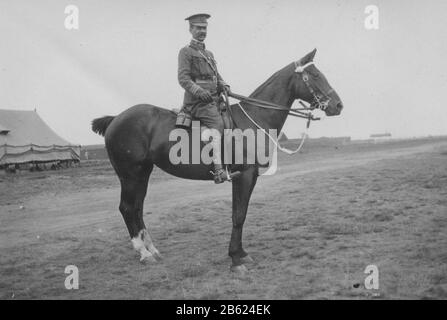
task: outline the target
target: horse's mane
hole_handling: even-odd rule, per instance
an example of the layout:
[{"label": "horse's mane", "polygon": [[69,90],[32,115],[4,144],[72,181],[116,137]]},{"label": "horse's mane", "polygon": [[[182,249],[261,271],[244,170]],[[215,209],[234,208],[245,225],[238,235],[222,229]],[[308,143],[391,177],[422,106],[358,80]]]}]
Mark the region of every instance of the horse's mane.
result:
[{"label": "horse's mane", "polygon": [[250,96],[251,97],[257,96],[260,92],[264,91],[267,86],[268,86],[281,75],[285,69],[289,68],[290,64],[276,72],[271,76],[254,91]]}]

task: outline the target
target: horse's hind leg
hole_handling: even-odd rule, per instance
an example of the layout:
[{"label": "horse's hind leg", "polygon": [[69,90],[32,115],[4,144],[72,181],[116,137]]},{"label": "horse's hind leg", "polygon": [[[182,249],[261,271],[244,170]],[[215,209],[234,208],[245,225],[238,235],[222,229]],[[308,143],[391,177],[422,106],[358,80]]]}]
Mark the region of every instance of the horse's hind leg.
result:
[{"label": "horse's hind leg", "polygon": [[149,233],[145,226],[143,219],[143,207],[144,199],[146,195],[149,178],[153,168],[152,164],[143,167],[138,165],[139,170],[137,170],[131,174],[126,174],[124,177],[120,175],[121,187],[121,200],[119,208],[128,229],[132,244],[135,250],[139,252],[141,256],[140,261],[156,261],[156,258],[161,258],[160,254],[153,244]]}]

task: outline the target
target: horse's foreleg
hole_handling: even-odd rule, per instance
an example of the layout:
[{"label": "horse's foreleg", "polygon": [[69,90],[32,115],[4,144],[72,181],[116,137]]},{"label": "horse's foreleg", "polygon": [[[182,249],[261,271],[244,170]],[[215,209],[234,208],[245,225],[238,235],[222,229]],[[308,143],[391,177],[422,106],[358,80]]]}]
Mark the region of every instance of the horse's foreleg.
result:
[{"label": "horse's foreleg", "polygon": [[234,271],[243,271],[246,269],[244,263],[251,260],[251,259],[242,247],[242,239],[243,225],[245,221],[249,201],[258,176],[258,168],[253,166],[243,171],[239,177],[232,182],[233,206],[232,220],[233,224],[230,244],[229,249],[229,254],[232,259],[232,265],[231,269]]}]

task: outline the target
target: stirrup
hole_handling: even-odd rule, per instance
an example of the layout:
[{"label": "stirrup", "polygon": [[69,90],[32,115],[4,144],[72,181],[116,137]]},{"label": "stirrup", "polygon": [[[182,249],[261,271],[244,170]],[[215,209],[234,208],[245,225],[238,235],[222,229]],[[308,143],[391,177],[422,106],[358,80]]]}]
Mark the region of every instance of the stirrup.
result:
[{"label": "stirrup", "polygon": [[236,171],[231,173],[229,173],[227,166],[225,166],[225,170],[222,168],[217,169],[216,172],[210,171],[211,174],[213,174],[215,184],[219,184],[224,182],[227,181],[232,181],[232,179],[240,175],[241,173],[240,171]]}]

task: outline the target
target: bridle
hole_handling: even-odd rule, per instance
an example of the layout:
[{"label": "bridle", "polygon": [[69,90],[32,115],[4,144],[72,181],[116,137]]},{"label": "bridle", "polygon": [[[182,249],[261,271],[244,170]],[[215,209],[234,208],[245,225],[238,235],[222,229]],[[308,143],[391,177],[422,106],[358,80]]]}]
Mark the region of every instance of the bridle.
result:
[{"label": "bridle", "polygon": [[[305,71],[307,67],[314,64],[314,62],[310,62],[303,65],[296,61],[294,61],[295,68],[294,72],[301,75],[304,83],[311,94],[313,99],[309,106],[307,106],[300,100],[299,102],[302,106],[302,108],[289,108],[273,103],[244,96],[224,90],[224,94],[226,105],[231,117],[233,118],[228,96],[257,107],[287,112],[289,115],[301,118],[307,119],[306,131],[309,128],[311,121],[320,120],[320,118],[314,116],[311,112],[315,109],[319,109],[323,111],[328,107],[330,100],[329,94],[334,91],[331,89],[326,93],[314,82],[312,86],[308,72]],[[274,143],[278,149],[290,155],[300,151],[304,143],[307,133],[303,133],[301,142],[297,149],[291,150],[281,146],[279,143],[279,138],[283,133],[282,131],[276,140],[257,123],[250,116],[242,106],[241,103],[237,103],[237,104],[246,117]],[[318,94],[313,86],[314,85],[319,92]]]},{"label": "bridle", "polygon": [[311,83],[308,72],[306,72],[306,68],[315,63],[311,62],[301,65],[298,61],[294,61],[295,68],[294,72],[301,75],[303,81],[312,96],[312,100],[309,106],[303,103],[300,99],[299,102],[302,106],[302,108],[289,108],[270,102],[248,97],[231,92],[224,91],[224,95],[226,99],[227,105],[230,111],[228,96],[257,107],[281,111],[288,112],[288,115],[308,119],[307,127],[311,122],[309,121],[320,120],[320,118],[314,117],[312,113],[313,109],[318,109],[325,111],[328,106],[331,99],[329,95],[334,90],[332,89],[325,93],[315,82]]},{"label": "bridle", "polygon": [[301,74],[302,79],[313,98],[310,106],[310,110],[317,109],[321,109],[319,110],[325,111],[328,106],[331,99],[329,95],[333,90],[332,88],[326,93],[319,87],[317,83],[314,82],[314,85],[318,90],[320,94],[316,93],[314,87],[310,84],[309,75],[305,69],[309,66],[314,64],[314,62],[309,62],[301,66],[296,60],[295,63],[295,73]]}]

